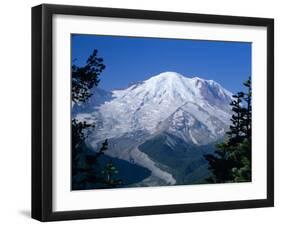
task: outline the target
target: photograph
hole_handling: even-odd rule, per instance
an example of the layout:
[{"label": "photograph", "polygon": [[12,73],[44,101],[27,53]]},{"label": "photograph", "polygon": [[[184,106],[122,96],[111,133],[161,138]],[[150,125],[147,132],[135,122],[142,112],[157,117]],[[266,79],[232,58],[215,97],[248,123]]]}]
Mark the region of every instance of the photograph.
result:
[{"label": "photograph", "polygon": [[244,42],[141,37],[118,36],[87,34],[71,34],[71,183],[71,190],[78,190],[187,185],[223,183],[240,183],[252,181],[251,162],[252,151],[251,146],[252,91],[251,87],[252,61],[252,42]]}]

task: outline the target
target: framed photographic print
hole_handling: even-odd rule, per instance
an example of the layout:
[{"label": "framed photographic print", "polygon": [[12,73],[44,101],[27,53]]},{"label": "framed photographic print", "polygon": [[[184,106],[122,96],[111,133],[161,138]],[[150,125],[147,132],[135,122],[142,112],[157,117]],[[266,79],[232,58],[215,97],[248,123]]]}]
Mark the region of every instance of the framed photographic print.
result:
[{"label": "framed photographic print", "polygon": [[173,213],[273,206],[274,202],[274,27],[273,19],[121,9],[55,5],[43,5],[32,7],[32,217],[41,221],[47,221]]}]

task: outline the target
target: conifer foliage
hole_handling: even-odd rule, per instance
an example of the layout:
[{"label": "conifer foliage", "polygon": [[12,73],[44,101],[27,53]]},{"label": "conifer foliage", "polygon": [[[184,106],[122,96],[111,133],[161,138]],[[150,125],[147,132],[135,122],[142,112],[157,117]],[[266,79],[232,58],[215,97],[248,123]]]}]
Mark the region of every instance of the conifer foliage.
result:
[{"label": "conifer foliage", "polygon": [[246,92],[239,92],[235,95],[233,95],[233,99],[230,105],[231,105],[233,114],[232,113],[231,123],[229,130],[226,134],[226,139],[221,143],[217,144],[215,154],[204,155],[209,164],[209,170],[213,173],[210,177],[206,179],[208,183],[209,182],[215,183],[238,182],[244,182],[251,181],[251,129],[252,101],[251,78],[249,78],[244,84],[247,90]]},{"label": "conifer foliage", "polygon": [[[75,117],[72,121],[72,189],[75,190],[87,189],[105,187],[116,187],[116,185],[121,184],[121,180],[116,180],[111,177],[109,182],[107,179],[107,175],[103,175],[100,169],[98,160],[108,148],[108,141],[106,138],[97,152],[90,151],[85,142],[90,132],[94,129],[95,125],[84,121],[78,121]],[[98,51],[95,49],[87,60],[86,65],[80,67],[73,64],[72,67],[72,104],[84,104],[91,96],[91,89],[99,84],[99,77],[101,73],[105,68],[103,61],[103,59],[97,56]],[[117,175],[118,171],[110,161],[111,169],[113,166]]]},{"label": "conifer foliage", "polygon": [[82,67],[79,67],[74,64],[72,66],[72,101],[75,103],[84,102],[88,100],[91,95],[92,95],[90,91],[93,87],[98,85],[99,81],[99,76],[101,73],[105,68],[105,66],[103,62],[103,59],[97,56],[98,51],[95,49],[92,53],[87,60],[86,65]]}]

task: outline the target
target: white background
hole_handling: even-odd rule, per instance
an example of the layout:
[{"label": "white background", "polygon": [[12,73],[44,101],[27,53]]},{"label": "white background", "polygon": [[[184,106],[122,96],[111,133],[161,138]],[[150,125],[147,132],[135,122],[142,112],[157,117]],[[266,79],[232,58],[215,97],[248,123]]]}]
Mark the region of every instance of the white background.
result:
[{"label": "white background", "polygon": [[[0,45],[1,79],[0,86],[1,108],[0,114],[1,124],[1,139],[0,176],[1,183],[0,190],[0,225],[35,225],[40,223],[29,218],[30,212],[30,168],[31,144],[30,113],[31,103],[30,98],[31,94],[30,59],[30,38],[31,26],[30,7],[42,2],[34,0],[25,1],[2,1],[1,6],[1,26]],[[144,0],[140,1],[134,0],[102,0],[98,1],[74,0],[70,1],[45,1],[49,3],[113,7],[146,9],[200,13],[225,14],[242,16],[275,17],[275,60],[276,64],[275,71],[275,84],[276,90],[275,95],[275,116],[281,115],[281,108],[279,104],[281,96],[281,90],[277,91],[277,84],[281,84],[281,80],[279,76],[281,69],[279,65],[281,48],[279,40],[281,39],[280,24],[281,19],[279,1],[247,1],[243,0],[227,1],[214,0],[210,1],[195,0],[190,1],[184,0],[162,1]],[[281,120],[280,116],[275,118],[275,155],[276,207],[256,209],[207,212],[153,216],[91,220],[51,223],[58,225],[138,225],[169,225],[173,224],[182,225],[232,225],[245,224],[258,225],[275,224],[280,221],[281,203],[281,181],[280,176],[281,166],[277,164],[281,156],[279,150],[281,146]]]}]

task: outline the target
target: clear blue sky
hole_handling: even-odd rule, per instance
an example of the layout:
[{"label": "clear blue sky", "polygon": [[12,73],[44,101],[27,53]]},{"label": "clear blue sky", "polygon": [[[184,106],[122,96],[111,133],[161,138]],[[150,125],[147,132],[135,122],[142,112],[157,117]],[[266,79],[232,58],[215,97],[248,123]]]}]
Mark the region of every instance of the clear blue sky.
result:
[{"label": "clear blue sky", "polygon": [[98,49],[98,55],[103,58],[106,68],[101,75],[99,87],[109,90],[127,87],[130,83],[144,80],[165,71],[174,71],[190,77],[197,76],[206,79],[211,79],[216,81],[224,87],[232,92],[236,92],[242,90],[242,82],[246,80],[251,74],[251,43],[214,41],[188,40],[149,38],[108,36],[88,35],[82,35],[72,34],[72,62],[79,66],[84,65],[88,57],[94,49]]}]

